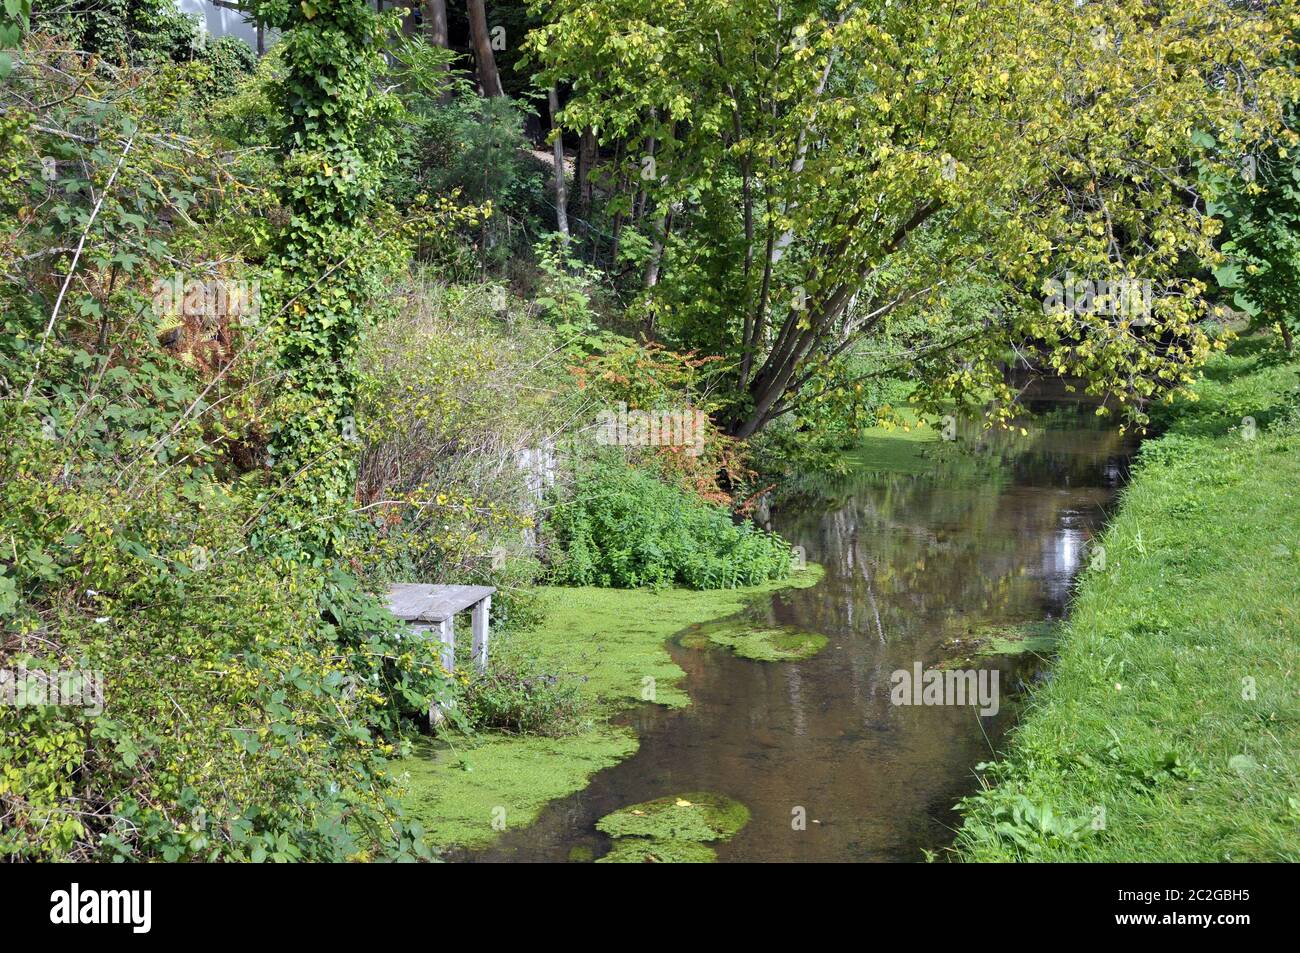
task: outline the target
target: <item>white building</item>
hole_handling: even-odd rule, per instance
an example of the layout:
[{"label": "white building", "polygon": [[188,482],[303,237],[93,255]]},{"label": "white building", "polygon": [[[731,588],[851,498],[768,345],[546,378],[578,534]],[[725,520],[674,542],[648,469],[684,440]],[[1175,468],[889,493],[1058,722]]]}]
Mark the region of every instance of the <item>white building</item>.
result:
[{"label": "white building", "polygon": [[263,52],[273,44],[278,35],[274,30],[261,31],[246,14],[237,9],[237,4],[231,0],[176,0],[177,6],[182,13],[197,16],[201,27],[210,37],[236,36],[256,51]]},{"label": "white building", "polygon": [[[204,32],[211,37],[236,36],[257,52],[262,53],[273,44],[278,37],[278,32],[273,30],[261,31],[247,15],[239,10],[237,0],[176,0],[177,7],[183,13],[196,16]],[[413,9],[418,5],[412,0],[398,4],[390,1],[386,7],[404,6]],[[386,9],[383,0],[376,0],[374,6],[378,9]],[[414,13],[407,20],[407,32],[413,27]]]}]

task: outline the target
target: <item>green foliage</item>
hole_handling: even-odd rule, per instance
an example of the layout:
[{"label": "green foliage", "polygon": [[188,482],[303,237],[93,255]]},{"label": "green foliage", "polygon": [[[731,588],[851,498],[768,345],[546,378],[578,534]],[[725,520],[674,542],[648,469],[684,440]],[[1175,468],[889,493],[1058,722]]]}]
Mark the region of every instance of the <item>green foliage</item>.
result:
[{"label": "green foliage", "polygon": [[262,23],[283,31],[279,52],[285,72],[274,80],[269,96],[278,113],[276,138],[281,149],[281,201],[289,215],[267,264],[263,292],[274,319],[281,381],[268,453],[284,484],[266,497],[268,517],[253,539],[258,548],[312,561],[342,548],[355,478],[356,351],[373,303],[383,292],[385,275],[398,263],[400,251],[395,222],[369,218],[395,151],[392,124],[398,109],[396,98],[375,86],[385,61],[379,45],[387,25],[361,0],[323,0],[295,5],[279,0],[258,0],[249,7]]},{"label": "green foliage", "polygon": [[463,707],[468,725],[477,730],[494,730],[517,734],[536,734],[557,737],[573,734],[585,727],[584,712],[585,704],[578,681],[569,676],[545,672],[536,662],[502,656],[498,653],[487,672],[471,679],[463,695]]},{"label": "green foliage", "polygon": [[560,335],[564,345],[575,358],[580,358],[610,344],[612,335],[597,328],[592,300],[599,278],[598,270],[578,260],[572,246],[556,233],[535,247],[540,277],[540,288],[535,300],[544,318]]},{"label": "green foliage", "polygon": [[[609,200],[641,233],[645,281],[637,310],[671,346],[726,356],[732,372],[725,419],[730,433],[745,438],[794,410],[802,393],[842,387],[834,361],[857,341],[884,344],[895,363],[914,364],[934,403],[993,390],[1007,415],[1014,396],[1002,381],[1001,362],[1012,344],[1032,349],[1053,369],[1083,378],[1090,391],[1119,398],[1138,423],[1147,399],[1188,384],[1211,351],[1199,322],[1207,310],[1204,282],[1183,272],[1186,259],[1214,262],[1218,227],[1199,200],[1196,159],[1234,167],[1237,155],[1280,132],[1283,104],[1294,97],[1299,78],[1281,56],[1291,47],[1296,12],[1288,5],[1122,0],[1083,4],[931,0],[919,3],[737,0],[703,5],[680,0],[562,0],[531,5],[546,21],[527,40],[542,82],[573,85],[561,122],[573,133],[592,128],[617,154],[605,177],[619,193]],[[1044,308],[1043,280],[1069,273],[1100,281],[1129,275],[1154,285],[1153,314],[1142,317]],[[943,316],[969,288],[992,276],[1009,290],[1013,305],[997,321],[971,314],[959,335]],[[1228,72],[1251,77],[1251,87],[1221,80]]]},{"label": "green foliage", "polygon": [[97,54],[115,64],[155,64],[158,60],[187,61],[202,53],[201,36],[197,18],[180,12],[173,0],[74,0],[69,3],[51,4],[52,10],[37,13],[34,19],[34,28],[62,36],[73,48]]},{"label": "green foliage", "polygon": [[206,42],[198,59],[207,66],[210,72],[206,85],[206,95],[214,100],[235,94],[241,80],[255,71],[257,67],[257,56],[246,43],[234,36],[225,36]]},{"label": "green foliage", "polygon": [[13,62],[10,51],[19,47],[23,35],[29,26],[31,15],[31,0],[8,0],[0,10],[0,79],[6,78],[12,72]]},{"label": "green foliage", "polygon": [[[81,403],[76,414],[40,417],[16,401],[5,401],[0,420],[5,455],[0,460],[0,527],[14,555],[2,560],[7,596],[0,605],[0,667],[103,673],[103,714],[76,707],[1,708],[0,855],[51,859],[348,859],[415,849],[391,801],[382,755],[393,752],[398,718],[423,710],[430,698],[448,690],[438,667],[345,572],[322,573],[262,559],[249,551],[239,530],[256,511],[250,495],[222,487],[200,466],[153,458],[136,466],[136,489],[116,485],[110,461],[136,428],[167,421],[194,392],[183,368],[172,368],[170,401],[142,401],[169,373],[165,361],[115,375],[126,397]],[[46,380],[76,382],[68,368],[47,365]],[[0,369],[15,384],[21,365],[5,360]]]},{"label": "green foliage", "polygon": [[[1222,197],[1211,209],[1225,221],[1226,242],[1221,246],[1229,261],[1215,272],[1221,286],[1235,291],[1235,302],[1251,314],[1254,328],[1281,326],[1288,347],[1300,331],[1300,149],[1291,137],[1281,136],[1261,149],[1259,156],[1247,156],[1240,178],[1215,180]],[[1288,112],[1288,126],[1295,131],[1300,112],[1293,103]]]},{"label": "green foliage", "polygon": [[[524,135],[522,111],[509,98],[483,98],[464,91],[448,100],[429,96],[412,96],[403,100],[407,113],[390,187],[394,203],[403,208],[420,195],[456,196],[458,202],[492,208],[492,217],[464,238],[482,243],[475,264],[476,272],[484,263],[498,269],[507,265],[510,258],[527,252],[526,236],[544,230],[545,207],[539,202],[543,191],[542,166],[531,154],[531,144]],[[472,273],[467,269],[448,277],[469,278]]]},{"label": "green foliage", "polygon": [[610,458],[581,463],[565,498],[555,499],[544,524],[550,544],[551,577],[560,584],[628,588],[677,584],[696,589],[735,588],[781,578],[791,570],[791,550],[784,541],[747,523],[736,525],[726,510],[703,501],[617,459]]},{"label": "green foliage", "polygon": [[[5,281],[0,336],[0,592],[0,667],[103,673],[103,712],[52,704],[0,710],[0,854],[27,860],[340,859],[419,855],[420,837],[401,821],[384,763],[399,749],[398,724],[453,690],[424,643],[411,639],[343,567],[271,560],[249,548],[247,532],[261,517],[265,497],[256,462],[260,380],[272,364],[254,322],[220,307],[183,319],[157,296],[157,282],[177,269],[206,277],[244,267],[232,238],[250,233],[226,223],[258,217],[267,207],[265,192],[234,179],[238,157],[214,164],[215,146],[189,112],[203,74],[192,64],[162,63],[125,81],[61,54],[55,64],[33,45],[4,89],[5,111],[0,126],[0,219],[11,238],[0,250]],[[38,126],[22,102],[49,102]],[[163,327],[184,333],[168,346],[158,342]]]},{"label": "green foliage", "polygon": [[572,417],[575,400],[547,329],[527,314],[523,303],[495,284],[445,286],[415,274],[398,288],[396,309],[366,334],[360,357],[361,371],[357,423],[363,438],[357,488],[367,519],[358,529],[357,546],[366,549],[367,572],[374,578],[401,581],[492,584],[500,590],[492,606],[496,626],[522,626],[533,620],[528,590],[539,569],[520,536],[533,527],[535,502],[528,487],[529,472],[519,465],[520,455],[541,446]]}]

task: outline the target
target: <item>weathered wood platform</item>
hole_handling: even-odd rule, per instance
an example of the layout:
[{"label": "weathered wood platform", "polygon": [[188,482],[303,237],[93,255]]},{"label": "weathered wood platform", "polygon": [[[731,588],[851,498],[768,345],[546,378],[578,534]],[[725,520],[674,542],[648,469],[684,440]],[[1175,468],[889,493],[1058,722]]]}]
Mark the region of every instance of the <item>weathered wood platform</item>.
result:
[{"label": "weathered wood platform", "polygon": [[454,616],[465,610],[472,612],[471,625],[472,636],[471,651],[475,667],[481,671],[486,667],[490,619],[490,600],[496,588],[485,586],[411,584],[397,584],[390,587],[388,595],[388,607],[397,618],[410,624],[418,630],[437,630],[442,644],[442,659],[444,667],[450,672],[454,666]]},{"label": "weathered wood platform", "polygon": [[[455,668],[454,616],[465,610],[471,611],[471,655],[475,669],[481,672],[487,667],[490,624],[490,603],[496,587],[459,585],[395,584],[389,588],[388,607],[394,616],[422,632],[436,632],[441,646],[440,657],[443,668],[450,672]],[[442,709],[434,702],[429,711],[430,724],[436,724],[442,720]]]}]

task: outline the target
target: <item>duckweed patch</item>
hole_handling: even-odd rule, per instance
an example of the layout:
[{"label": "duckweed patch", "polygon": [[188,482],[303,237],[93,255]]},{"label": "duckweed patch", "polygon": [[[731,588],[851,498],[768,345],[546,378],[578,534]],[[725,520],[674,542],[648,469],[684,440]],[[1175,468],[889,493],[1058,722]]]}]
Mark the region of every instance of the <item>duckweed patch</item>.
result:
[{"label": "duckweed patch", "polygon": [[629,729],[603,725],[571,738],[555,738],[488,733],[454,742],[423,740],[411,756],[395,764],[394,770],[408,792],[402,803],[407,814],[422,824],[431,845],[477,847],[491,843],[502,830],[532,824],[547,802],[581,789],[589,776],[628,757],[638,749],[636,734]]},{"label": "duckweed patch", "polygon": [[709,844],[687,841],[664,841],[630,837],[617,839],[609,852],[595,862],[600,863],[716,863],[716,852]]},{"label": "duckweed patch", "polygon": [[678,638],[678,643],[687,648],[700,649],[717,646],[729,649],[739,656],[760,661],[793,661],[809,658],[823,649],[829,640],[825,636],[793,627],[758,623],[741,616],[692,627]]},{"label": "duckweed patch", "polygon": [[584,788],[591,775],[628,757],[638,749],[634,732],[608,724],[616,713],[646,701],[670,707],[686,706],[690,699],[680,685],[684,673],[667,652],[672,635],[700,622],[737,614],[752,602],[782,589],[812,587],[824,574],[820,567],[811,565],[786,580],[743,589],[702,591],[539,587],[538,600],[546,621],[535,630],[498,636],[497,652],[508,639],[512,651],[535,658],[548,672],[567,673],[580,681],[592,728],[571,737],[551,738],[484,732],[472,738],[422,742],[411,757],[395,762],[393,772],[404,781],[403,808],[423,825],[431,846],[486,846],[500,833],[492,825],[494,808],[504,808],[503,826],[507,830],[532,823],[546,803]]},{"label": "duckweed patch", "polygon": [[609,814],[596,823],[597,828],[615,839],[613,847],[601,862],[649,862],[687,863],[712,862],[716,857],[710,843],[729,840],[749,822],[750,812],[744,804],[726,796],[709,792],[691,792],[640,803]]},{"label": "duckweed patch", "polygon": [[978,654],[983,656],[1020,654],[1024,653],[1045,654],[1054,652],[1060,632],[1060,623],[1051,619],[1008,627],[989,633],[979,647]]}]

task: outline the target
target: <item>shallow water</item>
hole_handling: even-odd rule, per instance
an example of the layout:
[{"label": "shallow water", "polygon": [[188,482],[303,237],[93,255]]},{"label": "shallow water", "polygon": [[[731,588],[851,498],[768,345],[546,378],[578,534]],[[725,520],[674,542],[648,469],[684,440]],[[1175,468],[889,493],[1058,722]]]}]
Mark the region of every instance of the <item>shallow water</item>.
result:
[{"label": "shallow water", "polygon": [[[963,666],[998,670],[1001,707],[996,715],[981,717],[968,706],[897,706],[890,703],[890,672],[932,666],[963,654],[951,643],[977,628],[1061,617],[1090,537],[1100,528],[1126,472],[1133,444],[1069,404],[1039,403],[1028,434],[963,435],[956,444],[931,444],[922,474],[877,473],[866,466],[845,478],[816,481],[801,501],[773,512],[774,527],[827,571],[817,586],[767,597],[751,611],[754,618],[820,632],[831,640],[822,653],[801,662],[752,662],[718,649],[671,648],[694,704],[678,711],[645,705],[625,716],[642,738],[637,755],[595,775],[586,789],[549,805],[531,827],[506,833],[496,845],[467,859],[528,861],[584,859],[603,854],[610,844],[594,823],[618,808],[657,797],[701,790],[726,794],[748,805],[753,819],[739,834],[716,849],[720,861],[916,861],[952,842],[955,801],[976,788],[973,766],[987,759],[1015,716],[1017,690],[1046,669],[1034,656],[979,658]],[[801,809],[808,822],[802,831],[792,822]]]}]

